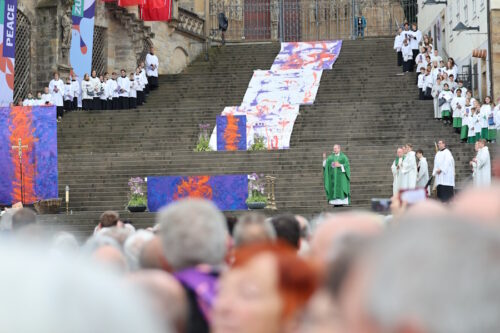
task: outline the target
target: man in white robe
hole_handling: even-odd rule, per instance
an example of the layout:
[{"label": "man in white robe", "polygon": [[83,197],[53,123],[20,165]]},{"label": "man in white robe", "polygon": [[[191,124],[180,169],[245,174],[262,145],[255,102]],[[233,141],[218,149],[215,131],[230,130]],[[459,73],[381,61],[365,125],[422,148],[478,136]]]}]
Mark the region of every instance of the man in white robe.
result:
[{"label": "man in white robe", "polygon": [[417,175],[417,165],[415,153],[412,149],[413,148],[411,144],[407,144],[404,148],[406,153],[401,167],[401,177],[400,190],[404,190],[413,189],[416,187]]},{"label": "man in white robe", "polygon": [[403,62],[402,53],[401,48],[402,50],[403,42],[404,38],[402,34],[402,30],[403,29],[399,28],[398,33],[395,38],[393,47],[397,54],[397,64],[398,66],[402,66]]},{"label": "man in white robe", "polygon": [[120,107],[118,108],[123,109],[129,109],[129,101],[130,83],[130,79],[128,78],[124,69],[122,69],[121,71],[121,75],[117,80],[119,101]]},{"label": "man in white robe", "polygon": [[54,75],[53,80],[50,81],[49,86],[49,91],[52,97],[52,102],[55,106],[56,104],[57,112],[57,117],[59,121],[62,117],[63,115],[63,111],[64,101],[63,99],[64,95],[64,81],[59,78],[59,74],[56,72]]},{"label": "man in white robe", "polygon": [[437,198],[443,202],[448,202],[454,196],[455,178],[455,164],[454,159],[450,151],[446,148],[446,144],[444,140],[440,140],[438,143],[439,150],[435,156],[433,172],[432,174],[435,178],[435,184],[437,187]]},{"label": "man in white robe", "polygon": [[426,188],[428,195],[430,195],[430,186],[428,187],[426,186],[429,180],[429,176],[428,165],[426,158],[423,155],[423,150],[419,149],[416,153],[416,156],[418,160],[417,171],[417,182],[416,187],[419,188]]},{"label": "man in white robe", "polygon": [[470,164],[473,169],[473,178],[475,187],[489,187],[491,184],[491,160],[489,150],[486,144],[486,140],[482,139],[476,142],[477,148],[477,153],[476,157],[471,160]]},{"label": "man in white robe", "polygon": [[400,186],[400,182],[401,166],[403,162],[403,158],[404,154],[403,148],[398,148],[397,151],[397,156],[395,160],[394,160],[392,164],[391,169],[393,176],[393,195],[397,195],[399,192]]},{"label": "man in white robe", "polygon": [[154,53],[154,47],[150,47],[150,53],[148,53],[145,60],[146,66],[146,72],[148,79],[149,86],[151,90],[155,90],[158,86],[158,69],[159,63],[158,58]]},{"label": "man in white robe", "polygon": [[29,92],[27,97],[23,102],[23,106],[33,106],[37,105],[37,103],[32,93],[30,92]]},{"label": "man in white robe", "polygon": [[40,105],[48,106],[53,105],[54,105],[53,101],[52,96],[50,93],[49,87],[45,87],[44,89],[44,93],[41,96],[41,101]]}]

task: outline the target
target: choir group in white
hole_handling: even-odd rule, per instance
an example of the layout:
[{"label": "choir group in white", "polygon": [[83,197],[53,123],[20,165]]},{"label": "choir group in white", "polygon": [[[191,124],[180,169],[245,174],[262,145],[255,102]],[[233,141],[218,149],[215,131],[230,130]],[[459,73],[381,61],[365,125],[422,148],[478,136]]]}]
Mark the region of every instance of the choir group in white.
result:
[{"label": "choir group in white", "polygon": [[140,63],[135,72],[128,75],[124,69],[122,69],[119,77],[114,71],[110,78],[108,73],[98,76],[95,70],[92,71],[90,76],[86,73],[81,81],[75,74],[66,79],[66,83],[60,78],[58,73],[54,73],[54,78],[50,81],[49,86],[44,88],[44,92],[39,92],[36,97],[30,92],[25,100],[19,101],[18,105],[25,106],[36,106],[55,105],[57,108],[57,117],[59,121],[65,112],[81,109],[85,111],[92,110],[114,110],[134,108],[143,104],[150,90],[155,90],[158,86],[158,69],[159,63],[158,58],[154,53],[154,48],[152,47],[147,55],[145,61]]},{"label": "choir group in white", "polygon": [[[500,128],[500,107],[493,104],[490,95],[485,98],[482,105],[472,96],[472,92],[464,87],[462,80],[458,80],[458,69],[453,58],[448,58],[446,64],[433,45],[433,41],[430,36],[424,35],[418,30],[416,24],[412,24],[412,30],[406,22],[403,29],[399,29],[394,41],[394,49],[397,53],[397,64],[403,68],[403,74],[415,70],[418,74],[417,85],[419,89],[419,98],[423,100],[434,100],[434,117],[453,127],[460,135],[462,142],[468,142],[474,144],[478,155],[469,163],[472,169],[473,182],[475,186],[489,186],[491,182],[490,154],[486,142],[495,142]],[[409,144],[397,149],[397,156],[392,165],[393,180],[393,194],[397,195],[401,191],[417,188],[426,188],[430,195],[430,187],[428,164],[421,149],[414,153],[411,144]],[[432,174],[438,198],[443,201],[449,201],[454,194],[455,180],[455,163],[452,153],[447,149],[444,141],[440,140],[438,144],[439,149],[436,154]]]}]

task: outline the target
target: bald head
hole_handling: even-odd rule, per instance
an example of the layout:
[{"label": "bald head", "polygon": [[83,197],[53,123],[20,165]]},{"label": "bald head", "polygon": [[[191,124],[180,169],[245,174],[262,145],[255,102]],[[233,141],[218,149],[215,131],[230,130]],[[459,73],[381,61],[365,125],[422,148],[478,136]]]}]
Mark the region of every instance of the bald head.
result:
[{"label": "bald head", "polygon": [[409,207],[407,211],[403,214],[405,218],[414,218],[444,216],[449,213],[447,208],[441,203],[435,200],[428,199],[417,203]]},{"label": "bald head", "polygon": [[127,270],[127,263],[125,257],[121,251],[115,247],[110,245],[106,245],[100,247],[93,252],[92,257],[95,261],[101,264],[106,267],[110,268],[118,272],[125,273]]},{"label": "bald head", "polygon": [[148,241],[143,247],[139,257],[139,264],[142,269],[156,269],[168,271],[170,270],[168,266],[167,262],[163,254],[163,249],[161,240],[159,236],[155,236],[152,240]]},{"label": "bald head", "polygon": [[343,213],[330,215],[318,226],[313,235],[311,243],[311,255],[322,262],[328,262],[328,255],[335,241],[347,235],[351,235],[371,236],[376,235],[382,231],[383,225],[383,221],[380,216],[370,213]]},{"label": "bald head", "polygon": [[459,194],[455,199],[452,204],[453,211],[458,215],[468,217],[474,220],[474,221],[500,225],[500,184],[495,184],[488,188],[471,188]]}]

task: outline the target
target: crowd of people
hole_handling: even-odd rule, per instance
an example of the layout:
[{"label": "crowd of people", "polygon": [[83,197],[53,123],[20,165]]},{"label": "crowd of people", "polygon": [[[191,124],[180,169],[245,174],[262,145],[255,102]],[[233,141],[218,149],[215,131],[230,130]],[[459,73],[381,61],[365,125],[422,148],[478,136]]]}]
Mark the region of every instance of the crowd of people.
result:
[{"label": "crowd of people", "polygon": [[[463,142],[474,144],[481,139],[495,143],[500,131],[500,105],[495,105],[491,96],[486,96],[482,102],[473,96],[473,92],[462,85],[465,83],[459,77],[458,68],[453,58],[449,58],[445,61],[439,54],[438,50],[434,48],[432,38],[421,33],[417,28],[416,24],[412,24],[412,30],[408,30],[408,23],[404,28],[399,30],[394,42],[394,48],[398,55],[398,66],[402,66],[404,73],[416,71],[418,75],[417,84],[419,91],[419,100],[434,100],[434,118],[453,128]],[[500,98],[496,101],[500,104]]]},{"label": "crowd of people", "polygon": [[57,109],[57,120],[61,120],[65,112],[81,110],[85,111],[96,110],[110,110],[133,109],[144,104],[150,91],[158,88],[158,57],[153,53],[155,48],[151,47],[150,52],[146,55],[145,62],[140,62],[134,72],[128,74],[125,69],[120,70],[120,76],[116,72],[99,74],[94,69],[90,74],[86,73],[81,81],[74,72],[64,80],[60,78],[59,73],[55,72],[53,78],[43,92],[37,92],[36,98],[30,91],[25,99],[17,101],[19,106],[40,106],[55,105]]},{"label": "crowd of people", "polygon": [[[394,199],[392,203],[393,217],[364,212],[324,213],[309,221],[303,217],[286,214],[267,217],[258,213],[248,213],[237,218],[224,216],[211,202],[200,199],[185,199],[171,204],[158,213],[154,227],[139,230],[112,211],[103,213],[93,234],[81,246],[73,235],[64,231],[48,236],[48,228],[37,223],[37,216],[27,208],[5,212],[1,219],[0,248],[0,309],[8,315],[0,323],[1,332],[52,333],[66,332],[123,333],[131,332],[222,333],[318,333],[322,332],[363,333],[393,332],[452,333],[500,332],[500,292],[500,188],[496,184],[480,190],[472,188],[463,191],[448,204],[430,200],[409,206]],[[407,145],[407,159],[411,154],[411,146]]]}]

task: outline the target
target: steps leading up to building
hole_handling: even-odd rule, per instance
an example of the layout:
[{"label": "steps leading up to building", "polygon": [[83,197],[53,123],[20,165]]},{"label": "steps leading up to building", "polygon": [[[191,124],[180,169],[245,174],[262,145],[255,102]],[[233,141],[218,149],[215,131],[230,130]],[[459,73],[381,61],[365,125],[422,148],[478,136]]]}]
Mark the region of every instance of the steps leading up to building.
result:
[{"label": "steps leading up to building", "polygon": [[[164,175],[236,174],[257,172],[277,176],[276,191],[278,212],[288,211],[309,216],[331,208],[326,202],[322,179],[322,152],[330,152],[334,143],[340,143],[351,162],[352,178],[352,207],[368,209],[372,197],[389,197],[392,192],[392,175],[390,169],[397,146],[411,141],[416,149],[423,148],[431,168],[434,154],[434,143],[439,139],[446,140],[455,157],[458,183],[464,180],[470,175],[468,162],[474,154],[473,146],[461,144],[450,128],[433,119],[432,101],[418,101],[414,74],[400,76],[390,38],[367,39],[359,41],[345,41],[339,57],[332,71],[324,71],[316,100],[313,106],[301,106],[291,139],[291,150],[255,152],[192,152],[197,140],[200,122],[215,125],[215,117],[220,114],[225,106],[240,105],[254,69],[269,69],[279,49],[279,44],[238,45],[212,49],[208,63],[200,58],[180,74],[160,77],[161,88],[150,95],[147,104],[136,110],[77,112],[66,115],[59,128],[59,180],[60,196],[64,197],[64,186],[69,185],[71,189],[70,215],[62,214],[42,217],[42,223],[52,227],[67,227],[83,236],[91,232],[101,212],[108,209],[124,211],[128,192],[127,182],[130,177]],[[124,217],[143,227],[153,224],[154,213],[132,214],[124,213]]]}]

